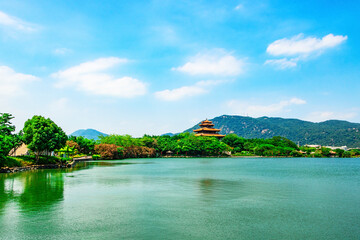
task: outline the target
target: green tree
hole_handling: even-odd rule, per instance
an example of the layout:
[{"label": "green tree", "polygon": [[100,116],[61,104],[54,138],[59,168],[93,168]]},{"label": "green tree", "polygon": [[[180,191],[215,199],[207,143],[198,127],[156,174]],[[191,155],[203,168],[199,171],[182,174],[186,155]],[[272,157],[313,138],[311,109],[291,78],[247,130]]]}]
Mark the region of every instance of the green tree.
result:
[{"label": "green tree", "polygon": [[70,141],[74,141],[75,142],[79,145],[79,149],[78,149],[80,153],[85,154],[90,154],[90,155],[94,153],[95,140],[91,139],[88,139],[81,136],[75,137],[77,136],[70,136],[69,139]]},{"label": "green tree", "polygon": [[48,155],[51,151],[62,148],[66,144],[67,136],[61,128],[54,123],[51,119],[40,116],[35,115],[30,119],[26,121],[24,126],[23,133],[23,140],[29,149],[33,151],[36,155],[36,159],[38,160],[41,153]]},{"label": "green tree", "polygon": [[13,132],[15,131],[15,127],[10,121],[14,118],[11,114],[7,113],[0,113],[0,165],[3,165],[3,163],[5,159],[8,155],[11,150],[12,149],[21,143],[21,140],[20,135],[22,134],[14,134]]}]

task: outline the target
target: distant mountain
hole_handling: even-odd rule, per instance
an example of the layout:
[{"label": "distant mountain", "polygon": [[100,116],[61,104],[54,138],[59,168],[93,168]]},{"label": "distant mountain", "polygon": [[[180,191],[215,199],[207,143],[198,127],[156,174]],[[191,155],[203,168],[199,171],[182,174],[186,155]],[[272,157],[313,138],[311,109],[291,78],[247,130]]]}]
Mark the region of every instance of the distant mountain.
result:
[{"label": "distant mountain", "polygon": [[76,131],[69,135],[72,136],[77,136],[75,137],[81,136],[85,138],[97,140],[99,136],[108,136],[108,134],[103,133],[93,129],[81,129]]},{"label": "distant mountain", "polygon": [[166,133],[161,135],[162,136],[170,136],[171,137],[176,135],[178,134],[170,133]]},{"label": "distant mountain", "polygon": [[[215,125],[215,127],[221,129],[221,134],[227,134],[234,133],[245,138],[270,138],[274,136],[283,136],[301,145],[308,144],[317,144],[331,146],[337,146],[360,147],[360,124],[337,120],[331,120],[317,123],[295,119],[289,119],[269,117],[251,118],[253,117],[236,116],[224,115],[210,119]],[[186,133],[200,127],[197,125],[185,131]]]}]

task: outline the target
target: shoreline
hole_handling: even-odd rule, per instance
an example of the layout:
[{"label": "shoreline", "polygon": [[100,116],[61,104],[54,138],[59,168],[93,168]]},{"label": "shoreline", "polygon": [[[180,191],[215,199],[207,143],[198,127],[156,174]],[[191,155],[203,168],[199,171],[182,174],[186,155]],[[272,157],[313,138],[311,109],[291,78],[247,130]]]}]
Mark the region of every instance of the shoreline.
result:
[{"label": "shoreline", "polygon": [[51,169],[68,168],[68,167],[69,164],[65,165],[51,164],[47,164],[43,165],[34,165],[19,167],[4,167],[0,168],[0,173],[13,173],[29,171],[43,169]]},{"label": "shoreline", "polygon": [[[91,157],[83,157],[81,158],[73,159],[73,161],[63,165],[59,164],[52,164],[34,165],[18,167],[4,167],[0,168],[0,174],[3,173],[15,173],[29,171],[45,169],[60,169],[71,168],[75,166],[76,166],[77,162],[90,161],[94,160],[95,161],[113,161],[118,159],[98,159],[96,160]],[[160,157],[154,157],[157,158],[298,158],[300,157],[284,156],[164,156]],[[135,158],[127,158],[125,159],[120,159],[118,160],[137,159]],[[338,157],[329,157],[332,158],[340,158]],[[153,159],[151,158],[144,158],[147,159]],[[145,159],[143,158],[138,158],[141,159]],[[308,157],[303,157],[306,158]]]},{"label": "shoreline", "polygon": [[15,173],[29,171],[44,169],[61,169],[70,168],[74,167],[77,163],[78,162],[87,161],[92,160],[92,157],[83,157],[79,158],[73,159],[73,161],[65,164],[47,164],[37,165],[33,165],[18,167],[1,167],[0,169],[0,173]]}]

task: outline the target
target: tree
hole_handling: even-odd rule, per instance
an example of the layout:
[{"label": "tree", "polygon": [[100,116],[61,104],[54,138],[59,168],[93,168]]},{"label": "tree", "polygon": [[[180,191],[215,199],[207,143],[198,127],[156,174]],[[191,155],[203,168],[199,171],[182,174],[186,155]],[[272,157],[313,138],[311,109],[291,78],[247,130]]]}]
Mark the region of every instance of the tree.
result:
[{"label": "tree", "polygon": [[7,113],[0,113],[0,165],[2,165],[3,160],[6,158],[11,150],[12,149],[21,143],[20,134],[16,134],[12,133],[15,131],[15,126],[9,121],[14,118],[11,114]]},{"label": "tree", "polygon": [[60,149],[66,144],[67,136],[61,128],[54,123],[51,119],[40,116],[35,115],[30,119],[26,121],[24,127],[23,132],[24,132],[23,136],[23,140],[25,144],[27,144],[28,149],[32,150],[36,155],[36,159],[38,160],[40,154],[43,153],[48,154],[56,149]]},{"label": "tree", "polygon": [[81,136],[75,137],[76,136],[71,136],[70,135],[69,140],[77,143],[79,147],[79,152],[83,154],[93,154],[94,152],[94,146],[96,142],[92,139],[88,139]]}]

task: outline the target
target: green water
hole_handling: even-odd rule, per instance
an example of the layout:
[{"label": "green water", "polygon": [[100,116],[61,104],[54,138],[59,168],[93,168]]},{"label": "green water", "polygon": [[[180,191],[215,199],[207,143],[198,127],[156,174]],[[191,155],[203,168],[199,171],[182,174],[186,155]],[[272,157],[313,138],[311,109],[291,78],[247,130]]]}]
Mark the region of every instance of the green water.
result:
[{"label": "green water", "polygon": [[360,239],[360,159],[304,159],[268,158],[246,159],[242,158],[222,159],[140,159],[117,161],[105,161],[89,162],[76,169],[66,170],[50,170],[0,175],[0,239],[7,239]]}]

